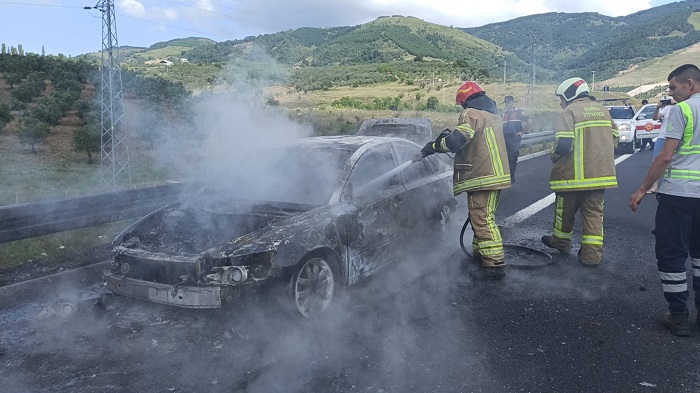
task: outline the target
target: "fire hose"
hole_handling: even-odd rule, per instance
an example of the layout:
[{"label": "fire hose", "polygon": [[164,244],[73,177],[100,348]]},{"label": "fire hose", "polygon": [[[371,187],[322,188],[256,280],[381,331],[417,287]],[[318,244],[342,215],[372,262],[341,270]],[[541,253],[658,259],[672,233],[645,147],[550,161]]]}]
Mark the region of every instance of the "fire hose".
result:
[{"label": "fire hose", "polygon": [[[510,266],[522,268],[539,267],[547,265],[553,262],[551,255],[540,250],[531,247],[515,244],[503,243],[504,251],[508,249],[542,257],[545,262],[524,263],[517,261],[509,261],[508,264]],[[464,235],[468,226],[471,222],[468,216],[462,227],[460,234],[460,247],[465,254],[473,260],[474,256],[467,249],[464,244]]]}]

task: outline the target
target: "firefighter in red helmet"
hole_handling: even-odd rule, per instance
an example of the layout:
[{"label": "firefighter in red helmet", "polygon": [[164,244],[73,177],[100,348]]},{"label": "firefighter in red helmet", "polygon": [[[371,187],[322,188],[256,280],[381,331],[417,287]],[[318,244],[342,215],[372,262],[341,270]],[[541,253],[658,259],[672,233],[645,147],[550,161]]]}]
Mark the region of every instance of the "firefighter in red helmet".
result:
[{"label": "firefighter in red helmet", "polygon": [[500,232],[495,220],[495,214],[501,190],[511,186],[511,181],[502,127],[503,121],[496,104],[476,82],[468,81],[459,88],[456,97],[456,103],[464,108],[459,117],[455,131],[445,130],[433,142],[429,142],[421,151],[423,157],[438,152],[455,152],[453,180],[454,195],[466,192],[471,223],[474,232],[473,249],[474,258],[481,263],[476,277],[483,279],[501,279],[505,277],[505,262],[503,244]]}]

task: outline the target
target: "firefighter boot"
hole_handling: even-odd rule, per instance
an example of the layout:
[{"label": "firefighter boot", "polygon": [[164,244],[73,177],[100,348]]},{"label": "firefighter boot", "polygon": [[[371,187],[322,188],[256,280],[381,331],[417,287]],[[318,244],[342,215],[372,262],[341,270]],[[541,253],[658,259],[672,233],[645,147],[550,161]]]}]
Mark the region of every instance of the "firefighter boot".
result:
[{"label": "firefighter boot", "polygon": [[505,266],[499,266],[495,267],[491,266],[480,266],[479,269],[473,271],[469,273],[475,280],[482,281],[499,281],[504,279],[506,275]]},{"label": "firefighter boot", "polygon": [[669,330],[673,335],[681,337],[685,337],[690,336],[690,332],[688,320],[688,314],[669,313],[661,322],[662,326]]},{"label": "firefighter boot", "polygon": [[547,247],[559,250],[562,253],[569,253],[571,247],[570,242],[566,243],[564,241],[560,240],[553,236],[544,235],[541,239],[542,243]]},{"label": "firefighter boot", "polygon": [[594,268],[599,266],[602,262],[602,249],[597,249],[591,250],[582,248],[578,252],[577,257],[578,255],[578,262],[582,265],[588,267],[592,267]]}]

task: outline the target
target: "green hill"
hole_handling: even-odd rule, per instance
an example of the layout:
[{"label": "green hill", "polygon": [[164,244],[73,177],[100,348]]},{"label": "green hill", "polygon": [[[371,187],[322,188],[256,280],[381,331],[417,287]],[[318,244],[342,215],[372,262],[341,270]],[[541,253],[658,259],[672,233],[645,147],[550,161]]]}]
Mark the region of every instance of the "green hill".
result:
[{"label": "green hill", "polygon": [[500,46],[505,50],[513,52],[524,61],[530,62],[556,73],[558,78],[562,73],[590,75],[593,70],[602,78],[611,77],[633,65],[649,59],[666,55],[700,41],[700,31],[695,27],[700,19],[695,13],[700,12],[700,0],[689,0],[655,7],[629,15],[615,18],[593,13],[550,13],[529,16],[473,28],[468,28],[464,31]]}]

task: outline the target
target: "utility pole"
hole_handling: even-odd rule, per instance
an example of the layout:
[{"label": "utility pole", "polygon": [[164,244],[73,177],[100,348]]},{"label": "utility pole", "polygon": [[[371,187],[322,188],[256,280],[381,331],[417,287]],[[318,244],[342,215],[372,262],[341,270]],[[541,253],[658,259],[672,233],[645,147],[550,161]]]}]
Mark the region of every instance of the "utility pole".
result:
[{"label": "utility pole", "polygon": [[591,91],[594,91],[595,89],[595,72],[597,71],[592,71],[592,78]]},{"label": "utility pole", "polygon": [[102,12],[101,93],[101,170],[102,186],[110,190],[115,190],[131,185],[130,164],[123,119],[124,113],[122,82],[120,67],[118,60],[118,46],[116,22],[114,6],[114,0],[99,0],[95,7],[83,7],[87,9],[95,9]]}]

